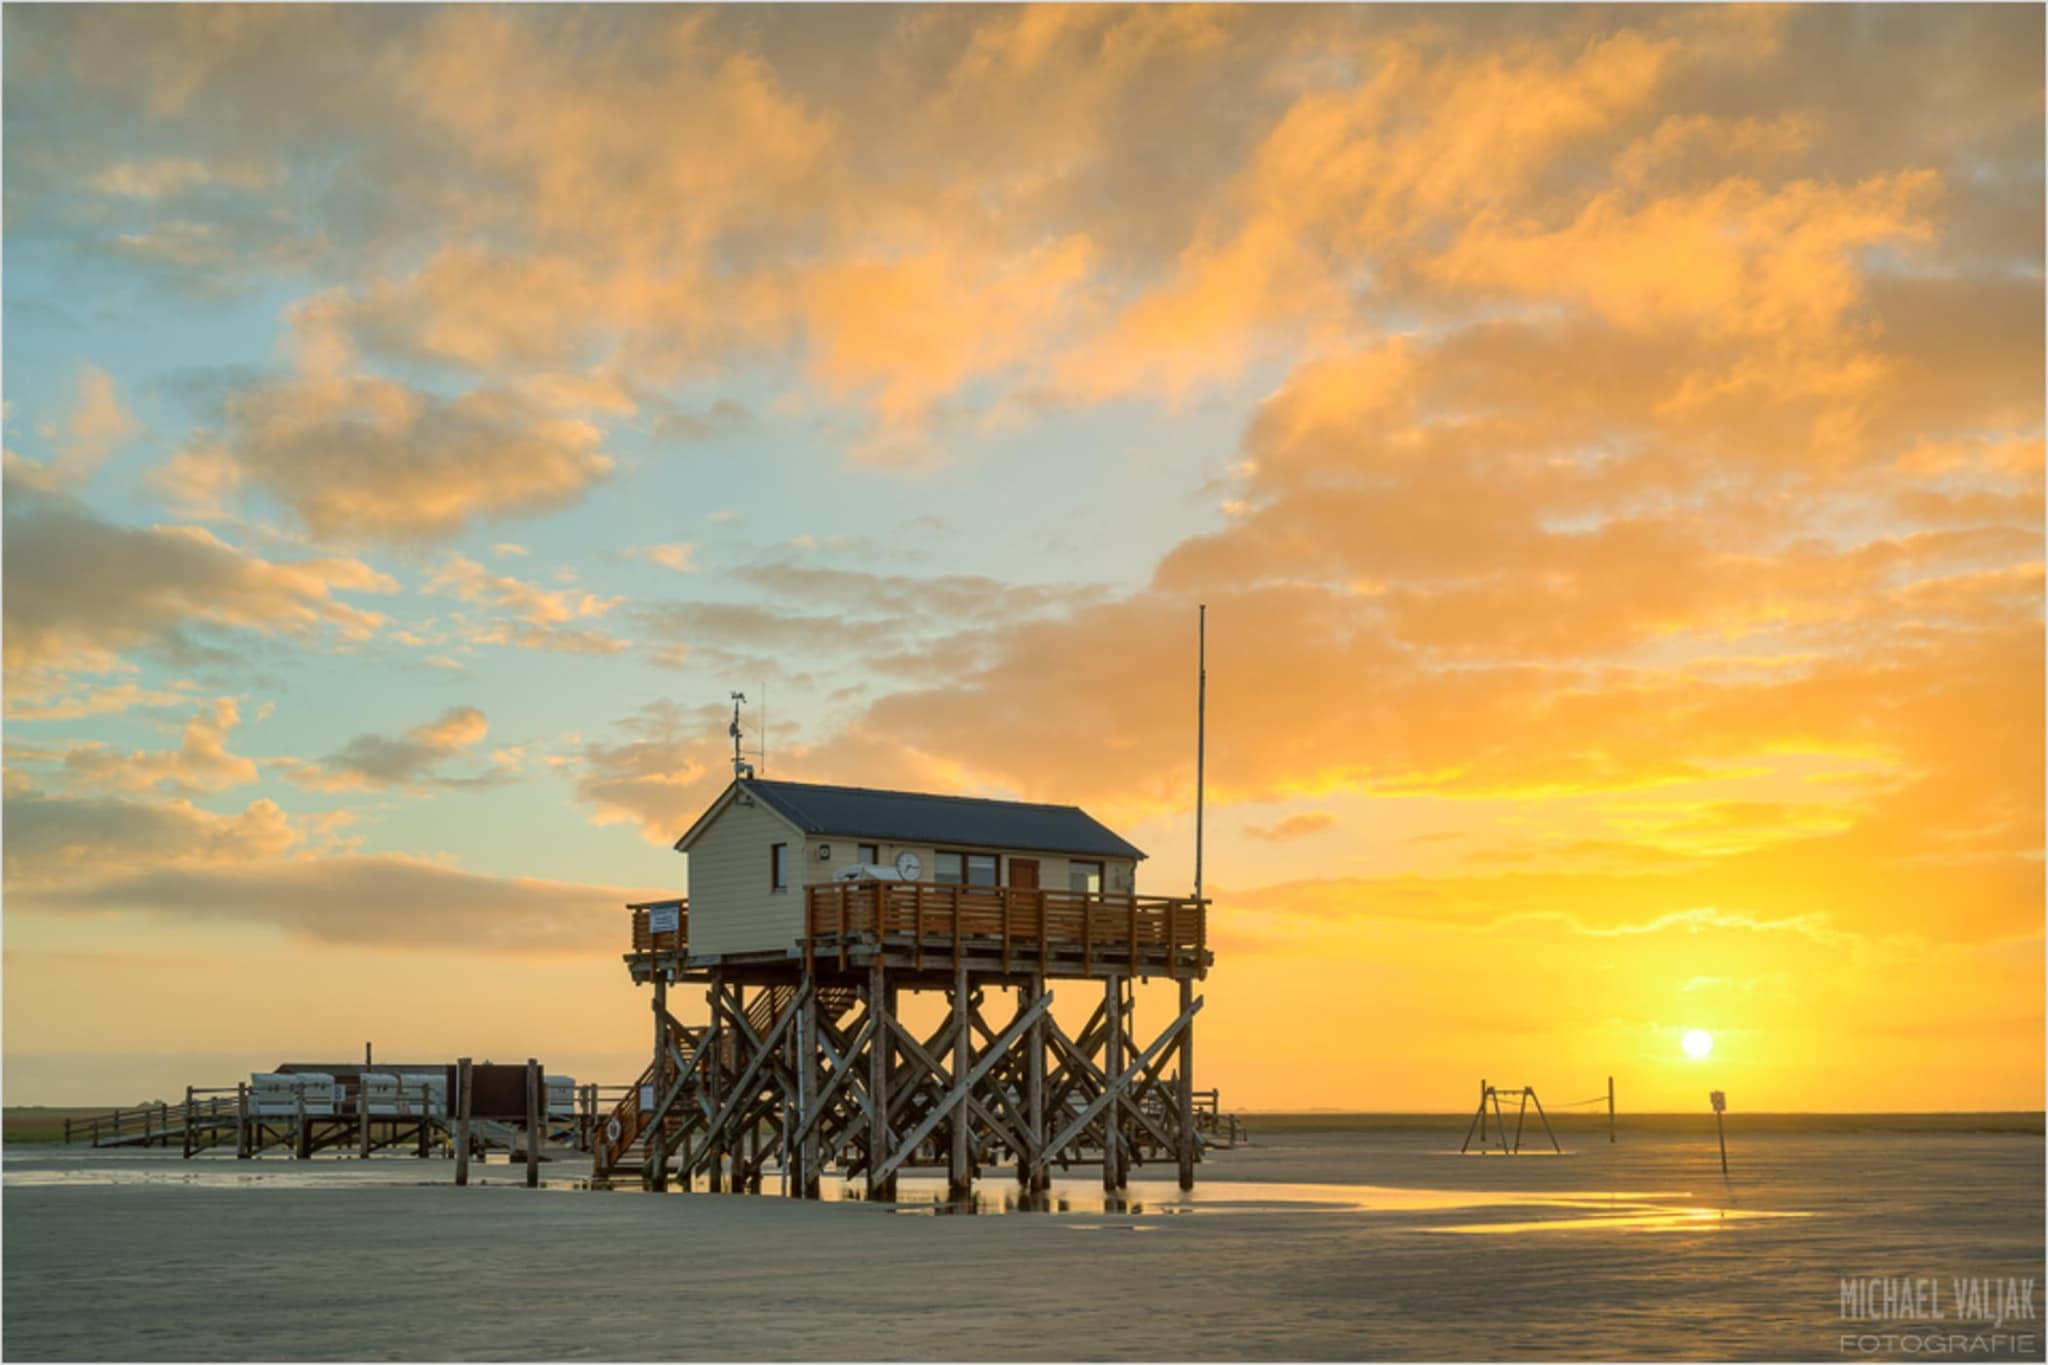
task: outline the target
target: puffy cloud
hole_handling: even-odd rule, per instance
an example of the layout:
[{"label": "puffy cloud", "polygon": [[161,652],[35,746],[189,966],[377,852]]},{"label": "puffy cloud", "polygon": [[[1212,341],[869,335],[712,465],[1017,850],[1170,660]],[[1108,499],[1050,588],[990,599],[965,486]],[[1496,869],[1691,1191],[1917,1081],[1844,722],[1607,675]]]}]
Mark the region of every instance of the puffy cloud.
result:
[{"label": "puffy cloud", "polygon": [[442,764],[479,744],[489,732],[486,717],[476,706],[451,707],[434,721],[414,727],[398,738],[375,734],[357,735],[332,755],[315,763],[285,762],[284,775],[298,784],[321,791],[381,790],[389,788],[426,786],[457,787],[484,785],[508,779],[502,768],[471,776],[454,776],[442,772]]},{"label": "puffy cloud", "polygon": [[604,598],[573,588],[549,590],[510,576],[494,574],[478,563],[459,554],[449,554],[437,562],[422,591],[446,595],[481,609],[460,622],[465,640],[476,645],[504,645],[550,652],[605,655],[624,651],[627,642],[600,629],[571,623],[607,616],[622,598]]},{"label": "puffy cloud", "polygon": [[129,875],[154,869],[214,867],[278,858],[301,843],[303,836],[274,801],[256,800],[236,815],[219,815],[184,800],[149,801],[109,795],[77,797],[53,796],[31,788],[10,790],[5,797],[6,826],[5,873],[9,896],[27,903],[39,889],[57,893],[115,875]]},{"label": "puffy cloud", "polygon": [[235,393],[228,401],[228,430],[218,438],[202,432],[159,477],[160,486],[184,502],[211,501],[235,486],[261,490],[288,506],[315,537],[360,542],[421,542],[445,537],[476,522],[526,515],[571,504],[613,469],[598,428],[580,419],[557,416],[514,389],[478,389],[451,399],[393,381],[348,373],[352,358],[348,341],[334,328],[332,300],[316,300],[295,311],[300,367],[296,376]]},{"label": "puffy cloud", "polygon": [[182,794],[209,793],[252,783],[259,777],[255,761],[227,750],[228,734],[241,722],[239,707],[232,698],[220,698],[186,722],[178,749],[122,752],[97,741],[68,746],[46,755],[59,763],[58,773],[70,788],[138,792],[159,788]]},{"label": "puffy cloud", "polygon": [[6,631],[4,655],[10,688],[33,700],[52,695],[67,674],[111,672],[126,651],[144,650],[175,658],[204,654],[209,633],[242,630],[306,640],[326,634],[348,642],[366,640],[384,622],[382,615],[347,603],[339,594],[395,592],[395,581],[357,559],[325,557],[273,562],[238,548],[206,531],[188,526],[128,527],[101,520],[70,500],[33,497],[10,486],[6,509],[4,618]]}]

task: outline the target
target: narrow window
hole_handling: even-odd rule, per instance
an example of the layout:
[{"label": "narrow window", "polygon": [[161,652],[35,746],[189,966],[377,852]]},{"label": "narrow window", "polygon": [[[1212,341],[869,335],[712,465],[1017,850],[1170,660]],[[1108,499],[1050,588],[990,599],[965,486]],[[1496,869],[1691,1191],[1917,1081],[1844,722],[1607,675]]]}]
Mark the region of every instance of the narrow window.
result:
[{"label": "narrow window", "polygon": [[879,865],[881,861],[879,854],[879,846],[875,844],[861,844],[857,846],[858,861],[864,865]]},{"label": "narrow window", "polygon": [[1103,887],[1103,863],[1098,861],[1069,860],[1069,890],[1076,892],[1099,894]]},{"label": "narrow window", "polygon": [[966,881],[963,855],[959,853],[940,851],[935,854],[934,880],[941,884],[961,885]]},{"label": "narrow window", "polygon": [[999,885],[997,856],[988,854],[969,854],[966,859],[967,869],[966,881],[968,885],[993,887]]},{"label": "narrow window", "polygon": [[787,843],[776,843],[771,846],[771,890],[780,892],[787,890]]}]

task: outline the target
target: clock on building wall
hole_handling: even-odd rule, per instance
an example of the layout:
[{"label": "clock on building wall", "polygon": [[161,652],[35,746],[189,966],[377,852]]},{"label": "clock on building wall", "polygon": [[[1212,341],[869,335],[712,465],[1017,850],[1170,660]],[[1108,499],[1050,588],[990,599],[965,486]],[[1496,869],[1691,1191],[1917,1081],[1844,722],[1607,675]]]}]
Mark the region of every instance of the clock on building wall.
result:
[{"label": "clock on building wall", "polygon": [[918,880],[922,869],[921,860],[915,852],[906,850],[899,853],[895,861],[895,867],[901,879],[914,882]]}]

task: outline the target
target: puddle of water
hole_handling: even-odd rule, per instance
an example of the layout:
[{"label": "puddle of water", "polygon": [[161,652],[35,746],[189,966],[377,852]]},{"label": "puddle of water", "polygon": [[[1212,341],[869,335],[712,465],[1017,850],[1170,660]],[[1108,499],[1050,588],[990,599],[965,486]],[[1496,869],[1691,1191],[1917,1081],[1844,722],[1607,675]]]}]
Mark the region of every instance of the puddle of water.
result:
[{"label": "puddle of water", "polygon": [[[1164,1217],[1188,1214],[1478,1214],[1474,1221],[1432,1222],[1413,1231],[1470,1235],[1505,1235],[1573,1231],[1694,1231],[1765,1220],[1812,1216],[1796,1212],[1721,1208],[1700,1201],[1688,1190],[1550,1191],[1212,1181],[1183,1192],[1174,1181],[1135,1182],[1120,1192],[1106,1192],[1093,1179],[1055,1179],[1050,1190],[1031,1194],[1002,1179],[984,1180],[967,1199],[953,1199],[943,1177],[899,1177],[896,1200],[880,1207],[893,1214],[916,1216],[1039,1214]],[[173,1186],[212,1188],[453,1188],[452,1175],[429,1179],[412,1159],[249,1162],[130,1161],[80,1161],[48,1166],[10,1162],[0,1177],[8,1187]],[[540,1181],[544,1189],[645,1193],[636,1181],[611,1183],[560,1174]],[[472,1168],[471,1185],[507,1189],[524,1187],[523,1169],[501,1166]],[[822,1203],[865,1203],[865,1188],[857,1181],[827,1181],[821,1188]],[[1139,1230],[1144,1224],[1089,1224],[1088,1230]],[[763,1187],[774,1198],[779,1184],[770,1178]]]}]

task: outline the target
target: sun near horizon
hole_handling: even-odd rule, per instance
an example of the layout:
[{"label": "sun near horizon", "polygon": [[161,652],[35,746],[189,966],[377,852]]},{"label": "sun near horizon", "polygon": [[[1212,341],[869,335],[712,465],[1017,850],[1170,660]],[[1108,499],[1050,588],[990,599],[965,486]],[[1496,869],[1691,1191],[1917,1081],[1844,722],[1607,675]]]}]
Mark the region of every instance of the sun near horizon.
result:
[{"label": "sun near horizon", "polygon": [[129,1102],[300,1057],[530,1055],[593,1080],[629,1081],[644,1063],[646,1001],[620,973],[628,901],[688,890],[676,840],[728,780],[727,694],[749,692],[748,736],[772,776],[1079,805],[1146,851],[1139,890],[1185,894],[1193,881],[1195,604],[1209,605],[1205,890],[1215,904],[1200,1079],[1239,1109],[1460,1110],[1481,1078],[1573,1099],[1616,1077],[1624,1109],[1702,1111],[1710,1088],[1744,1110],[2039,1110],[2043,1104],[2042,17],[2038,8],[1164,9],[743,9],[11,7],[6,11],[5,1068],[8,1103]]}]

